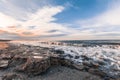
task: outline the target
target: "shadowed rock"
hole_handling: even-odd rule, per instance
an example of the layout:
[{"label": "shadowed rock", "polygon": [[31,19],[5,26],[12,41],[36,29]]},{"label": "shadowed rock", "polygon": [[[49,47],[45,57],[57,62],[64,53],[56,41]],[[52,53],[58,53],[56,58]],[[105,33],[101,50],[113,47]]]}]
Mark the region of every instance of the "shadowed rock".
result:
[{"label": "shadowed rock", "polygon": [[0,69],[4,69],[8,67],[9,63],[9,61],[7,60],[0,60]]},{"label": "shadowed rock", "polygon": [[13,73],[7,73],[9,74],[5,74],[2,78],[2,80],[25,80],[25,78],[21,75]]}]

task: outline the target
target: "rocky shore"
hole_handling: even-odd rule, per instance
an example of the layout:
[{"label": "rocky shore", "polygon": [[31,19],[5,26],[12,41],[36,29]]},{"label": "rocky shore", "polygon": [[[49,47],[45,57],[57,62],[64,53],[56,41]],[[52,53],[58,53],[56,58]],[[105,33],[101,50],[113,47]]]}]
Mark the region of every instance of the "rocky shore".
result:
[{"label": "rocky shore", "polygon": [[[69,54],[66,55],[64,51],[57,49],[53,48],[36,46],[26,45],[22,44],[16,45],[9,43],[9,47],[7,47],[4,49],[0,49],[0,69],[1,75],[0,73],[1,79],[2,80],[57,80],[94,80],[98,79],[99,80],[120,80],[120,75],[114,76],[108,75],[105,71],[100,69],[101,65],[103,65],[106,63],[102,62],[96,62],[90,58],[84,55],[78,56],[74,55],[75,59],[82,58],[83,61],[85,61],[81,63],[83,64],[79,64],[72,60],[73,56]],[[58,76],[59,75],[61,75],[58,77],[62,79],[57,79]],[[71,75],[72,76],[67,76],[67,74]],[[58,73],[59,70],[62,73]],[[50,73],[51,71],[55,73]],[[52,78],[49,77],[52,76]],[[71,74],[68,73],[70,72]],[[57,72],[55,72],[56,70]],[[67,71],[69,72],[66,72]],[[63,74],[65,75],[62,75]],[[46,76],[48,77],[45,77]],[[68,78],[65,78],[66,77]],[[74,78],[75,77],[77,78]]]}]

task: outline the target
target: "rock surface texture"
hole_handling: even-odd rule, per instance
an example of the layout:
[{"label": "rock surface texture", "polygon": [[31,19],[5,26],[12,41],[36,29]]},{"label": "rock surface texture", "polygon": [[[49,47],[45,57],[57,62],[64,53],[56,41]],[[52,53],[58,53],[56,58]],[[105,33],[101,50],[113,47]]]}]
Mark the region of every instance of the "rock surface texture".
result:
[{"label": "rock surface texture", "polygon": [[[10,46],[8,48],[0,50],[0,69],[6,69],[12,71],[10,72],[14,72],[13,74],[9,74],[3,75],[2,80],[29,80],[25,78],[21,75],[26,75],[30,77],[37,76],[41,74],[41,75],[48,71],[49,71],[50,68],[54,66],[62,66],[69,67],[73,69],[73,68],[78,70],[88,72],[99,76],[105,80],[120,80],[120,76],[116,78],[111,77],[108,75],[103,71],[99,69],[99,68],[101,64],[105,64],[102,62],[93,62],[92,59],[91,59],[86,56],[81,56],[84,61],[82,64],[75,63],[75,62],[71,60],[74,57],[74,56],[70,55],[68,55],[64,54],[64,51],[58,50],[54,50],[53,48],[49,48],[36,46],[18,45],[11,45],[10,43]],[[96,80],[95,78],[93,79],[89,79],[91,78],[85,80]],[[77,58],[78,60],[79,56],[75,56],[76,60]],[[68,59],[65,57],[72,58],[70,59]],[[99,80],[101,78],[97,79]],[[16,74],[19,73],[21,74]],[[72,80],[74,79],[69,79]]]}]

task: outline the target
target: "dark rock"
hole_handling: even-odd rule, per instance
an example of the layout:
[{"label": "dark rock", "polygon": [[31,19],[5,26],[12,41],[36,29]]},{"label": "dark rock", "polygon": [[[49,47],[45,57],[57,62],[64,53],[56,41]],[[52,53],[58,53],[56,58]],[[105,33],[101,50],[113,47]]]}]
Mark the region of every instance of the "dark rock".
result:
[{"label": "dark rock", "polygon": [[74,52],[72,49],[71,52]]},{"label": "dark rock", "polygon": [[2,80],[25,80],[25,78],[21,75],[13,73],[8,73],[10,74],[3,75]]},{"label": "dark rock", "polygon": [[89,70],[90,73],[101,76],[101,77],[105,77],[107,74],[105,72],[98,70],[100,69],[95,69],[91,68]]},{"label": "dark rock", "polygon": [[65,55],[70,58],[73,58],[73,56],[69,54]]},{"label": "dark rock", "polygon": [[90,61],[84,61],[83,64],[85,66],[92,67],[92,65]]},{"label": "dark rock", "polygon": [[64,51],[60,50],[55,50],[55,53],[58,54],[64,54]]},{"label": "dark rock", "polygon": [[103,61],[97,61],[99,65],[105,65],[105,62]]},{"label": "dark rock", "polygon": [[34,57],[29,57],[27,60],[27,62],[15,70],[22,72],[25,72],[26,74],[35,76],[36,75],[41,74],[41,73],[46,71],[50,66],[50,59],[48,57],[36,56],[32,56]]},{"label": "dark rock", "polygon": [[8,67],[9,63],[9,61],[7,60],[0,60],[0,67],[1,69],[6,68]]},{"label": "dark rock", "polygon": [[120,78],[114,79],[110,78],[109,80],[120,80]]},{"label": "dark rock", "polygon": [[97,68],[101,66],[96,62],[92,61],[91,64],[93,68]]},{"label": "dark rock", "polygon": [[79,59],[81,57],[79,56],[75,56],[75,59]]},{"label": "dark rock", "polygon": [[73,63],[72,65],[75,69],[80,70],[84,70],[85,66],[84,65],[80,65]]},{"label": "dark rock", "polygon": [[83,60],[90,60],[90,58],[86,57],[88,56],[82,55],[81,56]]},{"label": "dark rock", "polygon": [[63,59],[60,59],[59,63],[63,66],[70,67],[72,67],[73,61],[70,61],[72,60],[61,58]]},{"label": "dark rock", "polygon": [[1,54],[0,57],[1,59],[8,60],[9,58],[9,60],[13,57],[9,54]]},{"label": "dark rock", "polygon": [[51,65],[61,65],[60,62],[60,57],[57,55],[51,55],[50,60]]},{"label": "dark rock", "polygon": [[25,63],[27,60],[27,56],[25,56],[15,55],[10,61],[10,62],[9,66],[12,67],[14,67],[18,65],[18,66]]}]

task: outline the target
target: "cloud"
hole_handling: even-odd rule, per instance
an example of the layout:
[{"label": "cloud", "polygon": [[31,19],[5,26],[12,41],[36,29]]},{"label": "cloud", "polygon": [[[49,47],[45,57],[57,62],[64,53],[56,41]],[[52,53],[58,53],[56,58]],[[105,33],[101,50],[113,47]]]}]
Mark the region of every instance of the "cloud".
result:
[{"label": "cloud", "polygon": [[49,33],[53,33],[59,31],[54,29],[52,30],[46,31]]},{"label": "cloud", "polygon": [[[46,31],[53,30],[53,29],[60,30],[65,30],[65,26],[54,22],[56,19],[57,18],[54,18],[55,15],[63,11],[64,7],[60,6],[51,7],[50,5],[50,7],[46,6],[44,7],[36,12],[36,13],[30,15],[30,16],[26,22],[24,22],[21,24],[24,28],[29,29],[29,31],[36,33],[36,35],[45,34],[47,34]],[[32,28],[28,26],[34,26],[34,29],[30,29]]]},{"label": "cloud", "polygon": [[[67,31],[67,26],[59,23],[54,22],[58,19],[54,17],[54,16],[62,12],[65,8],[66,7],[54,5],[51,4],[52,0],[51,1],[51,2],[47,0],[34,1],[24,0],[18,1],[20,0],[10,0],[12,1],[5,0],[1,0],[0,3],[0,31],[0,36],[2,36],[4,32],[4,36],[7,36],[9,38],[13,38],[11,35],[15,36],[15,38],[20,38],[22,39],[26,37],[27,38],[39,38],[45,36],[51,37],[54,36],[56,37],[56,35],[64,36],[63,34],[67,35],[69,31]],[[53,32],[49,32],[52,31],[55,30],[57,30]]]},{"label": "cloud", "polygon": [[114,34],[118,34],[115,36],[118,36],[119,38],[120,34],[120,33],[118,33],[120,30],[120,4],[115,1],[116,2],[111,3],[113,4],[108,5],[108,9],[104,12],[103,13],[96,16],[92,18],[78,21],[77,22],[80,26],[80,28],[79,29],[83,31],[85,30],[89,30],[92,35],[93,33],[93,35],[98,37],[98,34],[103,34],[101,35],[108,36],[106,35],[113,37],[116,35]]},{"label": "cloud", "polygon": [[30,16],[28,15],[37,11],[37,10],[44,7],[45,6],[49,6],[52,1],[53,0],[38,0],[40,1],[36,0],[30,0],[32,1],[26,0],[0,0],[0,12],[2,12],[7,15],[10,16],[11,16],[16,19],[23,21],[28,20],[26,19]]},{"label": "cloud", "polygon": [[17,21],[13,18],[4,14],[0,12],[0,20],[1,24],[0,22],[0,27],[5,27],[13,25],[15,25],[19,22]]},{"label": "cloud", "polygon": [[[38,36],[39,39],[39,36],[43,36],[56,35],[62,35],[63,33],[59,31],[66,31],[66,26],[61,24],[56,23],[53,21],[57,20],[54,16],[63,11],[64,9],[64,7],[60,6],[44,6],[44,7],[37,10],[36,12],[32,13],[28,13],[28,17],[29,16],[26,20],[27,21],[21,21],[14,18],[10,16],[6,15],[2,13],[0,13],[0,22],[3,22],[0,25],[0,29],[5,31],[9,33],[13,33],[19,35],[17,36],[30,37]],[[52,33],[47,32],[53,30],[53,29],[57,31],[56,32]]]}]

